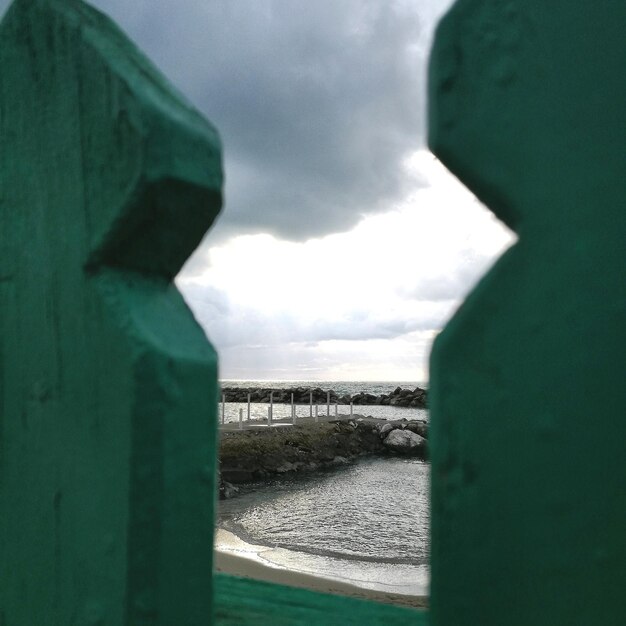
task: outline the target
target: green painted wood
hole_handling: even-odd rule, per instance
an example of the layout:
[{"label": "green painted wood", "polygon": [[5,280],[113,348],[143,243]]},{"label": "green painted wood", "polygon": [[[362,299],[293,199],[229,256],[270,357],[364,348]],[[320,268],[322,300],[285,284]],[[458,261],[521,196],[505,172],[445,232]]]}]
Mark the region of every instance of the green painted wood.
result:
[{"label": "green painted wood", "polygon": [[190,625],[211,623],[217,358],[171,281],[220,210],[222,177],[219,140],[213,128],[181,97],[108,19],[77,0],[16,0],[0,25],[0,512],[0,622],[3,626]]},{"label": "green painted wood", "polygon": [[262,625],[283,626],[328,626],[332,625],[353,626],[408,626],[426,626],[428,622],[426,612],[377,603],[368,602],[335,595],[315,593],[307,590],[284,587],[263,582],[218,574],[215,574],[216,622],[219,626],[258,626]]},{"label": "green painted wood", "polygon": [[519,241],[482,281],[438,339],[431,359],[432,455],[432,621],[439,626],[622,625],[626,617],[626,460],[626,387],[624,383],[626,336],[625,226],[626,170],[626,2],[516,0],[460,0],[440,25],[432,56],[430,79],[430,145],[443,162],[519,235]]},{"label": "green painted wood", "polygon": [[0,341],[0,625],[155,626],[215,624],[426,624],[426,613],[222,576],[212,577],[212,539],[215,501],[217,358],[171,281],[219,212],[222,180],[219,140],[213,128],[185,102],[106,17],[75,0],[16,0],[0,26]]}]

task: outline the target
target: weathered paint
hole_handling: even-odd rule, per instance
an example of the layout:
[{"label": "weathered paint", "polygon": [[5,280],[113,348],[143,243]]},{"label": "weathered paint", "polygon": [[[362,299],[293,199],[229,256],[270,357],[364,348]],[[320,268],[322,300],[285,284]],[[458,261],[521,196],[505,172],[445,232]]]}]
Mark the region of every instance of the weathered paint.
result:
[{"label": "weathered paint", "polygon": [[[219,143],[213,129],[179,97],[107,19],[75,0],[17,0],[0,27],[0,509],[0,624],[25,624],[426,624],[427,614],[216,575],[212,601],[211,561],[217,400],[216,357],[170,281],[219,211],[221,182]],[[440,626],[623,623],[626,576],[626,475],[621,449],[625,438],[623,364],[626,283],[622,280],[626,154],[626,86],[622,77],[626,7],[620,4],[460,1],[438,33],[431,74],[431,144],[443,160],[520,235],[520,241],[485,278],[438,340],[432,357],[433,547],[432,622]]]},{"label": "weathered paint", "polygon": [[389,605],[363,601],[345,597],[316,593],[306,590],[279,586],[261,582],[215,574],[216,623],[222,626],[411,626],[428,626],[427,613]]},{"label": "weathered paint", "polygon": [[220,210],[222,177],[219,141],[215,130],[192,109],[106,17],[74,0],[16,0],[0,26],[0,421],[0,622],[3,626],[208,624],[211,620],[212,532],[214,505],[216,398],[216,356],[171,281]]},{"label": "weathered paint", "polygon": [[432,57],[430,79],[430,145],[439,157],[494,213],[518,233],[519,241],[483,280],[437,340],[431,360],[432,456],[432,621],[439,626],[618,625],[626,620],[626,460],[626,387],[624,383],[626,336],[625,226],[626,170],[626,2],[518,0],[460,0],[440,25]]},{"label": "weathered paint", "polygon": [[16,0],[0,27],[0,428],[0,625],[153,626],[227,624],[425,624],[425,613],[223,576],[212,579],[212,541],[215,494],[216,434],[218,389],[216,356],[171,281],[220,209],[222,176],[219,140],[214,130],[171,87],[107,18],[77,0]]}]

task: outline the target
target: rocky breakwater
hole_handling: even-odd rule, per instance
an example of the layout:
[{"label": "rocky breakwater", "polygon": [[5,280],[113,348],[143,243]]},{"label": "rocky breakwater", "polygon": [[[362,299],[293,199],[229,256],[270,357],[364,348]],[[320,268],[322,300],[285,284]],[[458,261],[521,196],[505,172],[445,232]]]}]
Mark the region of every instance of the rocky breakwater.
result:
[{"label": "rocky breakwater", "polygon": [[293,394],[295,404],[309,404],[312,392],[314,404],[326,404],[329,392],[331,404],[347,405],[351,403],[355,405],[383,405],[418,408],[427,408],[427,391],[419,387],[412,389],[403,389],[399,387],[389,394],[376,395],[363,392],[352,395],[348,394],[340,395],[333,391],[309,387],[300,386],[283,389],[273,388],[258,388],[226,387],[222,389],[226,402],[247,402],[249,393],[251,403],[270,403],[270,394],[273,394],[273,403],[290,403]]},{"label": "rocky breakwater", "polygon": [[236,494],[237,484],[258,482],[274,476],[291,472],[309,472],[348,464],[358,457],[368,455],[411,455],[423,459],[427,458],[428,424],[420,420],[400,420],[391,422],[372,418],[357,417],[353,419],[329,419],[317,422],[304,420],[301,424],[271,428],[252,427],[242,430],[222,430],[220,436],[220,498],[226,498]]}]

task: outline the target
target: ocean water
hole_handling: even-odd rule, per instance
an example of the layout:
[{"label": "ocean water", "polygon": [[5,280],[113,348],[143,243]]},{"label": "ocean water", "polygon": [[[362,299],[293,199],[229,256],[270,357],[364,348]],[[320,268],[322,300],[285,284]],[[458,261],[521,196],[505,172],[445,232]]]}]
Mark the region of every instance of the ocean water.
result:
[{"label": "ocean water", "polygon": [[[384,393],[389,394],[398,387],[413,389],[418,386],[422,388],[428,388],[428,384],[423,382],[409,381],[386,382],[368,381],[293,381],[224,380],[220,381],[221,387],[261,388],[271,388],[282,389],[299,386],[317,388],[334,391],[339,395],[348,394],[353,395],[361,392],[379,395]],[[353,407],[355,414],[390,420],[407,419],[417,419],[428,420],[428,411],[423,409],[383,406],[358,405]],[[224,422],[237,422],[239,418],[239,410],[243,408],[243,417],[247,419],[247,403],[233,403],[227,402],[224,406]],[[252,420],[267,420],[269,404],[265,403],[251,403],[250,410]],[[275,403],[273,409],[274,419],[291,419],[291,408],[289,404],[283,404]],[[306,417],[310,415],[310,408],[307,404],[296,406],[296,415]],[[350,407],[345,405],[337,405],[337,415],[349,415]],[[322,403],[318,407],[319,415],[327,415],[327,405]],[[335,408],[332,404],[330,408],[331,415],[335,415]]]},{"label": "ocean water", "polygon": [[260,485],[250,492],[220,503],[217,544],[218,548],[259,558],[268,564],[350,582],[368,588],[399,593],[425,595],[428,591],[429,523],[429,464],[418,460],[395,457],[362,459],[347,467],[313,475],[280,478]]},{"label": "ocean water", "polygon": [[300,380],[281,380],[277,381],[259,380],[232,380],[226,379],[219,382],[224,387],[261,388],[270,388],[283,389],[300,386],[318,388],[334,391],[339,395],[348,394],[353,395],[360,392],[370,393],[376,395],[384,393],[388,394],[398,387],[415,389],[415,387],[428,388],[428,383],[424,382],[410,381],[326,381]]}]

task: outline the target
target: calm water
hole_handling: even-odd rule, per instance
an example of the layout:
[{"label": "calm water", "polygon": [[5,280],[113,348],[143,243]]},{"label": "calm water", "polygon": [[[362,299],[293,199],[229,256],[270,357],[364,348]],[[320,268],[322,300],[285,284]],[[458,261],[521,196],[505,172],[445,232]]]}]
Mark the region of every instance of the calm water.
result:
[{"label": "calm water", "polygon": [[249,546],[263,547],[263,560],[272,564],[330,577],[344,579],[367,587],[404,593],[426,594],[428,582],[429,525],[429,465],[414,459],[391,458],[362,460],[349,467],[312,476],[279,479],[261,486],[254,491],[221,503],[219,526],[233,533]]},{"label": "calm water", "polygon": [[[418,386],[426,389],[429,385],[423,382],[409,381],[386,382],[358,381],[295,381],[223,380],[220,384],[224,387],[260,388],[285,388],[303,386],[335,391],[338,395],[349,394],[353,395],[360,392],[370,393],[374,395],[388,394],[398,387],[413,389]],[[355,413],[382,419],[394,420],[403,418],[428,420],[428,411],[424,409],[406,408],[387,406],[354,406]],[[226,403],[224,409],[225,423],[239,420],[239,410],[243,408],[243,415],[245,420],[247,415],[247,403]],[[269,405],[264,403],[251,403],[251,419],[267,419]],[[287,404],[274,404],[274,419],[291,418],[291,407]],[[309,405],[298,405],[297,410],[297,416],[309,416],[310,410]],[[338,415],[349,415],[349,406],[338,405]],[[327,409],[326,404],[320,404],[318,410],[320,415],[326,415]],[[331,405],[331,415],[335,415],[335,408]]]},{"label": "calm water", "polygon": [[338,394],[342,395],[347,393],[353,395],[360,392],[370,393],[376,395],[384,393],[388,394],[398,387],[414,389],[417,386],[424,388],[428,388],[428,383],[416,381],[382,381],[334,381],[290,380],[278,381],[256,380],[227,380],[220,381],[221,385],[225,387],[260,388],[271,388],[282,389],[301,386],[317,388],[334,391]]}]

